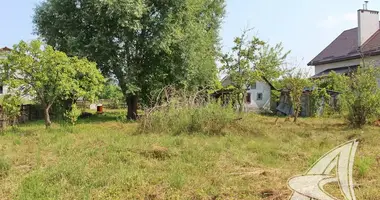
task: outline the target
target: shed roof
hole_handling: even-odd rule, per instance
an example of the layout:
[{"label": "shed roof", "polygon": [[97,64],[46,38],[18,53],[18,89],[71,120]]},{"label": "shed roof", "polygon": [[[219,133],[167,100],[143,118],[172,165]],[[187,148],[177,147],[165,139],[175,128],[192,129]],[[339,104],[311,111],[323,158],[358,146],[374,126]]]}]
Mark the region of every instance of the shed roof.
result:
[{"label": "shed roof", "polygon": [[320,78],[326,76],[331,72],[334,72],[338,74],[347,74],[351,72],[352,71],[356,70],[358,67],[358,65],[353,65],[351,66],[341,67],[337,68],[333,68],[327,69],[319,73],[314,75],[312,78]]}]

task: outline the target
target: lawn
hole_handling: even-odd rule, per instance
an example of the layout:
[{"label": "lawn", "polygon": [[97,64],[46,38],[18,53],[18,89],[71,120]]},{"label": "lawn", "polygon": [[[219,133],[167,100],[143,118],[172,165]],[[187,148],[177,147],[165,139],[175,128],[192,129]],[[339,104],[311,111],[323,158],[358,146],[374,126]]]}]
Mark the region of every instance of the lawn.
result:
[{"label": "lawn", "polygon": [[[223,136],[209,136],[201,134],[175,136],[168,134],[136,134],[136,123],[125,123],[117,121],[118,111],[80,121],[74,129],[55,124],[50,130],[45,130],[42,122],[36,122],[20,126],[17,130],[6,131],[0,137],[0,199],[157,199],[287,199],[291,193],[287,186],[287,180],[293,176],[303,174],[320,157],[334,147],[354,138],[361,139],[357,152],[354,169],[355,191],[358,199],[380,199],[380,172],[379,153],[380,129],[376,127],[366,127],[362,130],[354,130],[347,128],[343,121],[338,119],[303,119],[297,124],[280,119],[275,125],[275,118],[252,115],[247,116],[227,127]],[[326,189],[336,195],[340,194],[334,185]]]}]

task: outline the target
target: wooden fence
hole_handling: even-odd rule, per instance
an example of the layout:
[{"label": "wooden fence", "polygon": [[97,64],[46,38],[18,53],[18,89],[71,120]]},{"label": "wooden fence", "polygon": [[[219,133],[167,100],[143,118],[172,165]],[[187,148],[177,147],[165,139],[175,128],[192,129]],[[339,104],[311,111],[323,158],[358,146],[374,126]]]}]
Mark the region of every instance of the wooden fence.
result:
[{"label": "wooden fence", "polygon": [[[38,106],[30,104],[26,104],[28,105],[23,105],[21,106],[20,115],[16,120],[15,123],[25,123],[29,121],[31,121],[43,119],[43,113],[42,109]],[[0,105],[0,128],[2,128],[9,124],[13,123],[9,120],[7,118],[3,113],[2,107]]]}]

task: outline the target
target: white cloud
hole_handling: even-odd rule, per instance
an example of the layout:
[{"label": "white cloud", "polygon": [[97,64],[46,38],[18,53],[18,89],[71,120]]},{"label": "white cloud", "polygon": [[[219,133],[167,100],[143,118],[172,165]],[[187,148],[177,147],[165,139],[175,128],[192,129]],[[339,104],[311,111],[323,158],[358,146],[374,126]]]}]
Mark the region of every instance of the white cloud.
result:
[{"label": "white cloud", "polygon": [[349,22],[356,22],[357,20],[357,15],[354,11],[353,13],[347,13],[340,15],[328,16],[327,19],[325,19],[321,21],[318,23],[318,27],[323,28],[332,28],[336,26],[337,25]]}]

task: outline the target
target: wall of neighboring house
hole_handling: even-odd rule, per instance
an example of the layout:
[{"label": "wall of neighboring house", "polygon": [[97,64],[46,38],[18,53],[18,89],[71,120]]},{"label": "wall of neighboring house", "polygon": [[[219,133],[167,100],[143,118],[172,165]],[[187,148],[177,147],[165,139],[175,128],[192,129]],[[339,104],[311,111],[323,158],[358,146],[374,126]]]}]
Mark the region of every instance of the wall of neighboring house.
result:
[{"label": "wall of neighboring house", "polygon": [[264,108],[266,109],[270,109],[271,93],[271,88],[269,84],[265,82],[263,82],[257,81],[255,85],[251,86],[251,87],[247,92],[246,107],[249,109],[260,109]]},{"label": "wall of neighboring house", "polygon": [[[333,63],[320,65],[316,65],[315,68],[315,74],[317,74],[324,71],[328,69],[332,69],[337,68],[351,66],[356,65],[360,65],[361,63],[361,59],[352,59],[354,60],[350,60],[339,62]],[[375,66],[380,66],[380,56],[373,56],[365,58],[365,62],[372,64]]]},{"label": "wall of neighboring house", "polygon": [[[4,85],[0,82],[0,96],[7,94],[8,90],[9,89],[5,86],[2,86]],[[1,52],[0,53],[0,60],[3,59],[5,59],[6,58],[5,53]],[[1,69],[1,64],[0,67]]]}]

